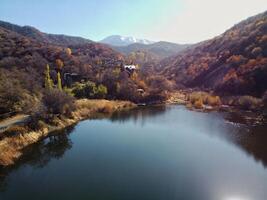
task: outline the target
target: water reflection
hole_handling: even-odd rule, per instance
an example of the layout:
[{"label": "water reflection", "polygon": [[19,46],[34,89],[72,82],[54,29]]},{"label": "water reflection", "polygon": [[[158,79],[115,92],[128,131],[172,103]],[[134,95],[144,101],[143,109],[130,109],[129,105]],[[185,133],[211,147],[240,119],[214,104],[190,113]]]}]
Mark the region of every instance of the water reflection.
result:
[{"label": "water reflection", "polygon": [[55,132],[50,136],[44,139],[44,140],[32,145],[29,147],[25,149],[25,156],[22,157],[17,163],[17,164],[10,167],[4,167],[0,168],[0,190],[4,191],[7,187],[7,183],[6,179],[9,173],[10,173],[19,169],[20,167],[28,165],[35,168],[42,168],[46,166],[52,159],[59,159],[63,157],[66,151],[72,148],[72,143],[69,137],[69,134],[73,131],[74,127],[70,127],[62,131],[57,131]]},{"label": "water reflection", "polygon": [[[158,106],[154,107],[141,107],[128,112],[115,113],[108,120],[84,121],[77,126],[78,132],[69,136],[70,132],[76,132],[71,129],[59,134],[55,134],[41,142],[27,149],[27,153],[16,165],[11,168],[0,169],[0,190],[8,189],[8,184],[12,185],[8,179],[9,175],[27,166],[37,169],[44,169],[44,174],[55,174],[80,184],[73,188],[73,194],[78,194],[82,191],[87,195],[88,190],[97,198],[101,192],[107,190],[107,195],[115,193],[127,193],[129,184],[134,187],[142,185],[138,190],[150,197],[154,194],[156,200],[159,194],[164,195],[164,199],[174,199],[173,191],[186,192],[175,195],[184,195],[188,197],[192,195],[190,199],[208,199],[204,191],[215,192],[221,197],[227,194],[228,199],[236,196],[230,192],[242,191],[242,186],[250,188],[251,184],[243,184],[251,175],[241,176],[235,180],[235,172],[240,170],[231,168],[232,163],[239,167],[242,175],[249,171],[254,175],[263,171],[251,167],[251,159],[238,160],[243,152],[261,162],[267,168],[267,125],[250,126],[236,123],[237,115],[213,112],[214,113],[204,113],[189,111],[179,106]],[[50,162],[54,168],[60,169],[60,173],[46,167]],[[267,183],[255,177],[254,182],[258,188],[258,181],[262,181],[263,186]],[[75,173],[69,175],[68,170],[76,169]],[[262,191],[261,189],[253,188],[249,192]],[[141,193],[135,193],[138,199],[142,199]],[[237,155],[229,155],[237,150]],[[195,189],[195,193],[190,193],[191,189]],[[61,185],[60,180],[54,185]],[[245,162],[244,167],[238,164]],[[217,140],[207,140],[213,137]],[[222,145],[217,150],[216,145]],[[226,161],[232,162],[229,166]],[[172,134],[167,132],[172,129]],[[58,163],[51,161],[60,160]],[[227,148],[230,146],[239,148]],[[56,187],[50,185],[50,189]],[[202,198],[197,196],[203,194]],[[65,191],[60,194],[69,192]],[[65,154],[70,149],[72,150]]]},{"label": "water reflection", "polygon": [[[247,155],[252,155],[257,162],[261,162],[266,169],[267,167],[267,125],[265,124],[254,126],[250,126],[238,124],[239,128],[229,128],[230,130],[228,136],[226,137],[229,142],[233,143],[244,151]],[[234,127],[238,125],[233,125]]]},{"label": "water reflection", "polygon": [[138,122],[143,126],[146,122],[146,120],[150,120],[166,113],[164,113],[171,109],[170,107],[166,107],[165,105],[158,105],[156,106],[151,106],[141,107],[128,111],[123,111],[114,113],[110,118],[111,121],[114,122],[119,122],[123,123],[129,121],[134,121],[135,123],[139,123]]},{"label": "water reflection", "polygon": [[[256,125],[251,121],[252,125],[248,125],[246,119],[249,118],[258,117],[254,114],[249,112],[215,113],[208,113],[208,115],[212,115],[216,127],[223,131],[205,132],[205,134],[210,134],[211,137],[215,136],[225,140],[232,144],[237,146],[247,154],[254,157],[256,161],[261,162],[266,169],[267,165],[267,124],[260,124]],[[175,107],[171,106],[158,105],[160,106],[144,107],[138,108],[130,111],[120,112],[113,114],[110,118],[111,121],[116,122],[126,123],[128,121],[132,121],[135,123],[140,123],[143,127],[146,123],[148,119],[150,121],[154,119],[161,115],[168,115],[171,110]],[[195,114],[207,115],[207,113],[194,113],[196,111],[187,111]],[[195,125],[197,125],[197,120]],[[192,115],[192,113],[189,114]]]}]

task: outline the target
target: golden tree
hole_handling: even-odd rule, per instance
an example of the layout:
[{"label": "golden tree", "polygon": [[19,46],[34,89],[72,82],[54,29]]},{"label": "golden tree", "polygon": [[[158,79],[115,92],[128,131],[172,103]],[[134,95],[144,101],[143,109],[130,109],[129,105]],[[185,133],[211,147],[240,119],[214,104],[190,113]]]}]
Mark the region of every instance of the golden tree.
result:
[{"label": "golden tree", "polygon": [[72,52],[70,48],[66,48],[66,54],[69,56],[71,56]]},{"label": "golden tree", "polygon": [[63,68],[64,64],[62,60],[60,59],[56,59],[56,65],[59,72],[62,68]]}]

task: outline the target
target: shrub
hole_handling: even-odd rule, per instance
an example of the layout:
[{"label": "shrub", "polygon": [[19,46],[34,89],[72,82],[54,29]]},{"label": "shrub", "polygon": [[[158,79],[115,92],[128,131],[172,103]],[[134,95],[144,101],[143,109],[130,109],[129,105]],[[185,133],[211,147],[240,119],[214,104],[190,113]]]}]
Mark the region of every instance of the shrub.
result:
[{"label": "shrub", "polygon": [[116,89],[118,90],[116,95],[117,99],[125,100],[129,100],[135,102],[139,102],[140,98],[140,94],[137,91],[137,87],[134,82],[130,80],[131,81],[126,81],[119,85],[120,86]]},{"label": "shrub", "polygon": [[[39,104],[41,89],[39,84],[31,75],[26,72],[15,69],[8,71],[4,69],[0,69],[0,108],[1,112],[5,113],[10,112],[20,112],[27,113],[32,112],[33,108]],[[34,72],[33,75],[34,77]]]},{"label": "shrub", "polygon": [[44,122],[42,121],[47,121],[49,117],[48,113],[47,112],[47,108],[42,104],[41,104],[38,109],[39,110],[37,110],[33,113],[32,113],[28,122],[27,125],[31,130],[39,130],[39,129],[44,127]]},{"label": "shrub", "polygon": [[167,100],[168,96],[167,98],[167,93],[165,92],[160,92],[153,90],[154,91],[150,91],[148,95],[146,95],[143,99],[142,97],[142,102],[147,103],[161,103]]},{"label": "shrub", "polygon": [[105,105],[105,106],[98,109],[99,112],[102,113],[109,114],[107,113],[112,113],[113,112],[113,108],[112,105],[108,104]]},{"label": "shrub", "polygon": [[85,84],[77,83],[75,83],[72,89],[72,92],[76,98],[84,98],[85,96]]},{"label": "shrub", "polygon": [[211,95],[207,96],[206,101],[208,105],[213,106],[220,106],[221,105],[221,101],[219,96],[209,96]]},{"label": "shrub", "polygon": [[192,92],[192,93],[188,95],[187,99],[193,104],[197,101],[200,100],[203,102],[206,102],[207,93],[203,92]]},{"label": "shrub", "polygon": [[11,127],[10,127],[5,131],[4,131],[3,135],[6,137],[8,137],[17,135],[26,133],[28,130],[28,129],[23,126],[16,125]]},{"label": "shrub", "polygon": [[162,76],[154,76],[150,77],[147,81],[149,86],[154,90],[162,91],[165,90],[172,90],[174,86],[173,83],[164,77]]},{"label": "shrub", "polygon": [[194,107],[198,109],[202,109],[203,107],[203,103],[202,99],[198,99],[198,100],[194,102]]},{"label": "shrub", "polygon": [[95,96],[98,98],[103,98],[101,99],[105,98],[108,92],[107,89],[108,88],[103,85],[101,83],[97,88],[97,90]]},{"label": "shrub", "polygon": [[72,112],[75,108],[74,102],[74,98],[61,91],[57,89],[51,89],[53,90],[45,91],[43,99],[44,107],[45,105],[49,114],[60,114],[68,116],[70,116]]},{"label": "shrub", "polygon": [[239,97],[237,101],[234,103],[238,106],[243,109],[248,110],[256,110],[262,107],[262,100],[251,96],[242,96],[240,97]]},{"label": "shrub", "polygon": [[100,98],[105,98],[108,92],[107,87],[101,84],[99,86],[95,86],[97,85],[93,82],[89,81],[85,83],[76,83],[74,86],[72,91],[75,97],[80,98],[88,98],[90,99],[95,98],[99,99]]},{"label": "shrub", "polygon": [[70,96],[74,96],[74,95],[71,88],[69,88],[65,86],[63,89],[63,90],[66,94]]},{"label": "shrub", "polygon": [[[212,106],[220,106],[221,104],[221,100],[219,96],[215,96],[208,94],[210,93],[204,92],[194,92],[190,94],[189,94],[187,98],[187,100],[189,100],[191,104],[195,105],[195,104],[199,106],[199,107],[203,107],[203,104],[206,104]],[[199,105],[202,104],[202,106]]]}]

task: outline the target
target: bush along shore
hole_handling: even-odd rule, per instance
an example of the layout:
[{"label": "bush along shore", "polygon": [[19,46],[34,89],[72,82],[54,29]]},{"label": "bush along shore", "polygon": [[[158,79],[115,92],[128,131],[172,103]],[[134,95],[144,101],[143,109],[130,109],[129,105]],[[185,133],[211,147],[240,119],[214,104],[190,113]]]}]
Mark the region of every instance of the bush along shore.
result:
[{"label": "bush along shore", "polygon": [[35,116],[31,116],[31,118],[26,124],[14,126],[2,133],[2,138],[0,141],[0,166],[8,166],[13,164],[23,155],[23,151],[26,147],[43,139],[49,136],[52,132],[60,130],[66,128],[75,124],[80,121],[85,119],[92,118],[99,114],[104,114],[107,116],[117,111],[125,110],[134,108],[137,105],[128,101],[120,101],[98,100],[81,99],[74,101],[72,106],[76,108],[68,114],[67,112],[63,115],[56,115],[50,116],[50,120],[43,120],[39,117],[34,120]]},{"label": "bush along shore", "polygon": [[[4,69],[0,69],[0,115],[4,121],[0,122],[0,165],[4,166],[13,164],[23,153],[23,149],[27,146],[38,141],[47,136],[53,131],[67,127],[72,125],[83,119],[91,117],[98,113],[108,114],[120,110],[135,107],[134,103],[163,102],[166,98],[166,93],[164,88],[168,87],[169,83],[165,78],[154,76],[143,82],[139,69],[130,73],[123,67],[123,63],[113,68],[108,68],[111,70],[104,74],[98,79],[87,77],[80,77],[78,80],[74,79],[70,81],[65,77],[71,73],[66,73],[67,68],[62,60],[58,58],[52,68],[47,63],[44,68],[43,76],[36,75],[32,70],[30,74],[28,71],[23,72],[15,69],[10,71]],[[68,48],[68,55],[71,56],[71,50]],[[24,122],[19,124],[10,122],[21,122]],[[13,117],[9,120],[8,116]]]},{"label": "bush along shore", "polygon": [[243,122],[250,125],[267,123],[267,92],[262,98],[258,98],[246,95],[242,96],[219,96],[211,92],[197,91],[190,89],[186,90],[181,90],[169,93],[169,97],[166,103],[169,104],[177,104],[186,106],[188,109],[201,112],[218,111],[233,113],[237,113],[242,114]]}]

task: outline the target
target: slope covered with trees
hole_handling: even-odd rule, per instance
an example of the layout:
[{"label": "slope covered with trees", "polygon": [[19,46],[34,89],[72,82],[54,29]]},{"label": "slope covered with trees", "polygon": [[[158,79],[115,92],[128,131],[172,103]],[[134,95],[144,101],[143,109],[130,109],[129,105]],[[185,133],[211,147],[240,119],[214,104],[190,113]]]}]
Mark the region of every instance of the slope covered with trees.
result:
[{"label": "slope covered with trees", "polygon": [[137,43],[131,44],[127,46],[112,46],[112,48],[126,55],[129,55],[136,52],[143,52],[147,54],[150,54],[154,59],[159,60],[160,60],[167,57],[175,55],[189,47],[191,45],[186,44],[182,45],[183,44],[178,44],[167,42],[161,41],[151,44],[145,44]]},{"label": "slope covered with trees", "polygon": [[[139,67],[133,72],[126,71],[124,66],[128,64],[135,64],[134,61],[117,52],[108,46],[99,43],[89,42],[78,44],[72,42],[63,44],[52,40],[48,42],[41,37],[29,35],[22,33],[18,30],[16,25],[12,28],[0,25],[0,100],[0,113],[13,112],[34,113],[39,112],[44,113],[53,110],[51,106],[60,104],[52,104],[51,101],[57,102],[61,99],[63,103],[61,108],[56,108],[56,110],[62,110],[65,104],[70,104],[70,98],[67,98],[66,93],[77,98],[101,98],[130,100],[135,102],[139,102],[153,100],[161,98],[162,89],[157,86],[154,87],[149,77],[144,76],[144,72]],[[68,85],[66,79],[67,74],[79,79],[74,84]],[[47,92],[47,88],[57,88],[53,93]],[[52,80],[47,84],[47,79]],[[42,33],[38,30],[37,33]],[[51,84],[52,86],[46,87]]]},{"label": "slope covered with trees", "polygon": [[192,47],[178,55],[164,60],[160,63],[162,70],[160,75],[164,76],[171,80],[175,81],[178,87],[196,87],[204,89],[210,89],[222,95],[250,95],[258,97],[261,97],[267,89],[267,12],[263,13],[247,19],[236,25],[221,35],[210,40],[202,42]]},{"label": "slope covered with trees", "polygon": [[35,40],[40,42],[53,44],[56,45],[61,45],[65,46],[70,45],[74,45],[90,43],[93,41],[80,37],[70,36],[54,34],[50,34],[44,33],[33,27],[29,26],[20,26],[6,22],[2,21],[0,21],[0,27],[4,28],[11,31],[15,32],[24,36]]}]

